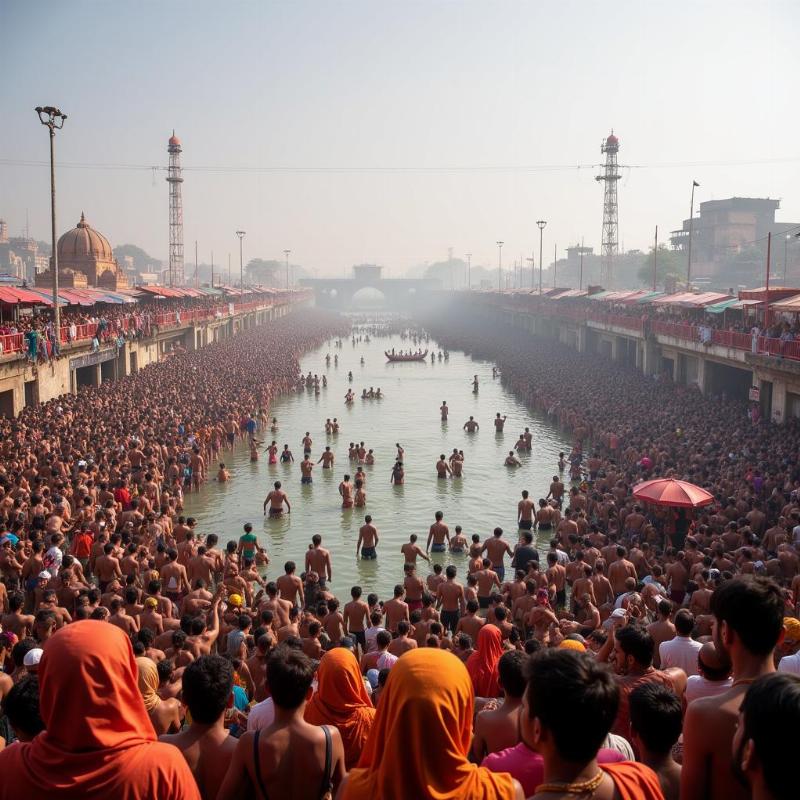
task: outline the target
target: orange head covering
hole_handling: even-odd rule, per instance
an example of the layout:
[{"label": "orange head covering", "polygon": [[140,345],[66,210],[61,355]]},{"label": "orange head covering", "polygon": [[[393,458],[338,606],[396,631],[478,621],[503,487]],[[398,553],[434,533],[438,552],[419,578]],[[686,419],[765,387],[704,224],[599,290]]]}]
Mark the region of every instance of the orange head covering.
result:
[{"label": "orange head covering", "polygon": [[0,752],[0,773],[7,778],[0,782],[0,800],[16,800],[21,797],[58,797],[62,800],[100,800],[104,798],[125,796],[129,800],[138,800],[153,796],[199,800],[197,786],[180,751],[170,745],[158,743],[137,685],[137,669],[130,641],[118,627],[104,622],[87,620],[73,623],[60,629],[45,643],[39,669],[40,693],[40,713],[47,729],[29,743],[21,743]]},{"label": "orange head covering", "polygon": [[433,648],[419,648],[405,653],[392,668],[381,698],[374,727],[357,768],[349,773],[344,800],[400,800],[404,798],[435,798],[439,800],[511,800],[515,796],[513,780],[507,773],[493,773],[468,761],[467,756],[471,741],[474,697],[470,678],[460,659],[445,651]]},{"label": "orange head covering", "polygon": [[161,702],[161,699],[157,693],[160,682],[156,665],[150,658],[144,657],[137,657],[135,660],[138,673],[138,688],[141,693],[146,710],[150,712],[156,708]]},{"label": "orange head covering", "polygon": [[305,720],[311,724],[321,725],[328,724],[337,727],[343,739],[347,770],[356,764],[373,723],[375,711],[367,694],[357,660],[351,651],[341,648],[334,648],[323,655],[317,675],[318,688],[305,709]]},{"label": "orange head covering", "polygon": [[491,624],[486,624],[480,629],[477,639],[477,650],[470,655],[466,663],[466,668],[472,681],[475,695],[479,697],[496,697],[500,695],[498,662],[503,653],[502,640],[502,635],[499,629]]}]

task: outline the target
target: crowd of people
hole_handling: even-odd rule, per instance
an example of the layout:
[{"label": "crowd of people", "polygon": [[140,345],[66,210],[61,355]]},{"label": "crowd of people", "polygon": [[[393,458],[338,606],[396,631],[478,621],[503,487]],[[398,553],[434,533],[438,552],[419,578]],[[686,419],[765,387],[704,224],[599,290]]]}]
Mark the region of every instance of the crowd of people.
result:
[{"label": "crowd of people", "polygon": [[[83,326],[91,326],[92,345],[96,348],[103,344],[115,342],[121,347],[125,342],[150,337],[158,317],[165,314],[174,315],[175,323],[180,323],[182,315],[193,311],[219,309],[227,300],[218,296],[199,298],[176,298],[117,305],[98,303],[91,307],[69,306],[61,309],[60,318],[62,331],[60,339],[56,340],[52,310],[38,308],[35,314],[19,314],[0,323],[0,356],[4,350],[3,337],[21,334],[24,338],[24,357],[33,362],[43,362],[60,357],[63,344],[75,342],[84,337]],[[259,293],[253,293],[247,296],[246,300],[267,302],[271,296]]]},{"label": "crowd of people", "polygon": [[[268,428],[270,400],[298,386],[298,354],[348,330],[338,318],[307,310],[218,344],[148,367],[136,376],[44,404],[0,424],[0,601],[1,797],[233,798],[458,798],[591,797],[599,799],[794,798],[792,729],[800,720],[799,428],[748,423],[743,406],[710,399],[548,342],[485,319],[445,316],[425,324],[440,344],[495,361],[507,386],[575,439],[537,500],[526,489],[516,509],[487,509],[487,537],[451,530],[436,512],[424,547],[410,534],[401,580],[384,599],[353,585],[349,598],[336,598],[329,588],[335,558],[315,530],[276,580],[265,583],[258,569],[269,557],[251,526],[225,547],[180,513],[182,491],[202,486],[213,460],[240,435],[252,438]],[[641,507],[630,491],[636,480],[669,474],[706,487],[715,503],[693,514]],[[430,557],[447,549],[468,555],[462,572]],[[373,558],[378,536],[368,515],[358,541]],[[516,536],[497,526],[513,515]]]},{"label": "crowd of people", "polygon": [[[788,341],[800,338],[800,315],[786,312],[776,313],[773,308],[770,314],[770,324],[765,327],[763,323],[763,313],[752,307],[725,309],[724,313],[708,312],[704,307],[683,307],[679,305],[655,305],[624,301],[606,302],[584,298],[568,298],[553,300],[522,294],[492,297],[493,304],[553,316],[576,314],[607,313],[617,316],[640,320],[645,331],[650,330],[653,323],[663,322],[709,330],[751,334],[756,330],[756,335]],[[477,301],[483,304],[487,301],[486,297],[477,297]]]}]

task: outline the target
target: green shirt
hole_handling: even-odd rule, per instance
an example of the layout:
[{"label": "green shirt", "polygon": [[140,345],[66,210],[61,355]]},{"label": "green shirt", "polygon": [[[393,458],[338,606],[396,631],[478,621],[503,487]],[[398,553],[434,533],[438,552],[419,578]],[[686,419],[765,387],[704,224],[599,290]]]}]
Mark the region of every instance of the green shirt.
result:
[{"label": "green shirt", "polygon": [[248,559],[254,559],[256,548],[257,538],[254,533],[246,533],[240,537],[239,541],[242,551],[243,556]]}]

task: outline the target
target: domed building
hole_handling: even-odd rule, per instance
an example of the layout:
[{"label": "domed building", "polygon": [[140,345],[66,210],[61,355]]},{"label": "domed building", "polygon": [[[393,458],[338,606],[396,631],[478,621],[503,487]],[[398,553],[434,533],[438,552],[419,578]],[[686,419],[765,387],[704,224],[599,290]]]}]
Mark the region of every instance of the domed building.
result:
[{"label": "domed building", "polygon": [[[117,264],[109,241],[87,223],[83,213],[76,227],[63,234],[59,239],[57,245],[59,273],[59,284],[65,288],[97,287],[112,290],[128,288],[128,280],[122,268]],[[36,283],[40,286],[52,286],[52,260],[50,269],[37,275]]]}]

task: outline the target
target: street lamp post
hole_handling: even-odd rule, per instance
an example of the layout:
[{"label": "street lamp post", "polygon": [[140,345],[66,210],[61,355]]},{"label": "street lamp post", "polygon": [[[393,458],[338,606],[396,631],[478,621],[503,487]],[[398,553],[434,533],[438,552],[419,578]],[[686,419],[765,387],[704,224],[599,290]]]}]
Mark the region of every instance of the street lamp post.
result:
[{"label": "street lamp post", "polygon": [[502,247],[505,242],[499,241],[496,242],[498,249],[498,290],[502,292]]},{"label": "street lamp post", "polygon": [[289,255],[292,251],[288,249],[284,249],[284,253],[286,261],[286,287],[288,292],[290,287],[289,278]]},{"label": "street lamp post", "polygon": [[543,231],[547,223],[545,220],[538,220],[536,223],[540,232],[540,248],[539,271],[539,294],[542,295],[542,279],[543,257]]},{"label": "street lamp post", "polygon": [[784,287],[786,286],[787,266],[787,254],[788,242],[792,235],[786,234],[784,242],[784,260],[783,281]]},{"label": "street lamp post", "polygon": [[50,141],[51,210],[51,226],[54,322],[55,349],[60,348],[60,310],[58,301],[59,281],[57,244],[56,237],[56,199],[54,161],[54,147],[55,131],[62,128],[67,115],[62,113],[58,108],[49,106],[35,108],[41,123],[49,129]]},{"label": "street lamp post", "polygon": [[689,231],[688,253],[687,274],[687,291],[691,291],[691,274],[692,252],[693,224],[693,214],[694,192],[695,189],[701,185],[693,179],[690,206]]},{"label": "street lamp post", "polygon": [[236,234],[239,239],[240,249],[240,289],[243,295],[244,284],[243,281],[243,246],[242,241],[246,233],[245,231],[241,230],[237,230]]}]

